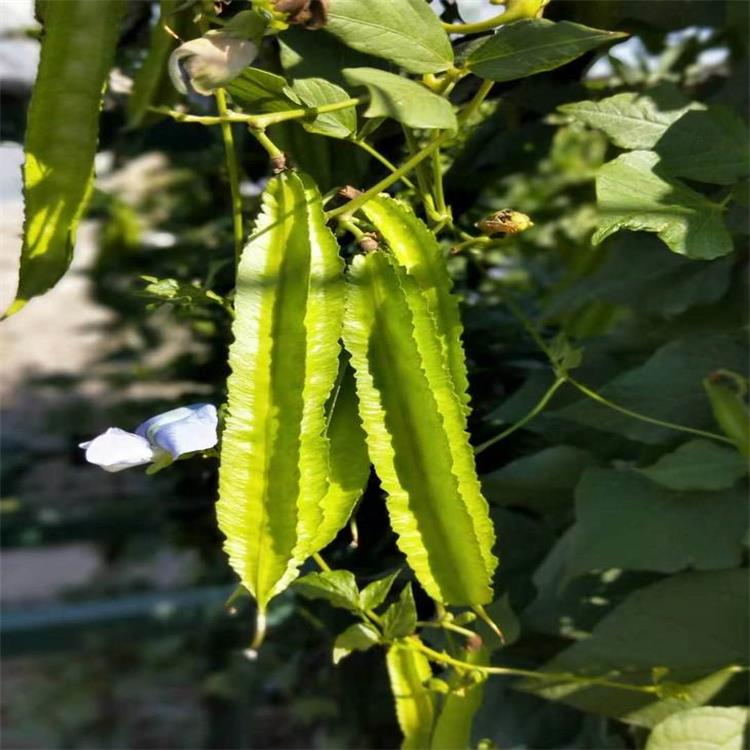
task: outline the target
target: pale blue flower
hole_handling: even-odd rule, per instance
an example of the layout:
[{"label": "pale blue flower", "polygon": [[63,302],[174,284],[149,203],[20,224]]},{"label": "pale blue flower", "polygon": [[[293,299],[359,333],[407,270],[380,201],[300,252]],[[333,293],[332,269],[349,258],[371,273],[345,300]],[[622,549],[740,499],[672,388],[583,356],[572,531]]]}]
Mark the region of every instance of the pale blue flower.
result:
[{"label": "pale blue flower", "polygon": [[211,448],[217,444],[217,410],[212,404],[194,404],[175,409],[156,416],[139,425],[134,434],[118,428],[110,428],[97,437],[80,445],[86,452],[86,460],[110,472],[118,472],[131,467],[152,463],[163,465],[186,454]]}]

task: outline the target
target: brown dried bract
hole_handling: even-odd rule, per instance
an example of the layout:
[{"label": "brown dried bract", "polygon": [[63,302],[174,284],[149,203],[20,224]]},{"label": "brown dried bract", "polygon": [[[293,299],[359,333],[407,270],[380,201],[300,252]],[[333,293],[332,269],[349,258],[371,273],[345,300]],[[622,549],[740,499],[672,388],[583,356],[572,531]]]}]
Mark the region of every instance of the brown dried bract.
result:
[{"label": "brown dried bract", "polygon": [[362,191],[350,185],[348,185],[341,188],[338,192],[337,196],[346,200],[351,200],[361,195]]},{"label": "brown dried bract", "polygon": [[321,28],[327,23],[328,15],[329,0],[276,0],[275,6],[276,10],[287,13],[286,22],[292,25],[301,25],[308,29],[313,30]]}]

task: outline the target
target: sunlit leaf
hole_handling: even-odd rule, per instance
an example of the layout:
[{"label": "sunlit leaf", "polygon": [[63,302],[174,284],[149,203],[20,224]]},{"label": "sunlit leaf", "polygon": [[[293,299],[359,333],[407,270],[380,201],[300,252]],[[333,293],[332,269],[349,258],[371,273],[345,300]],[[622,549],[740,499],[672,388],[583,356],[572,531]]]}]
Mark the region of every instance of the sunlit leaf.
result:
[{"label": "sunlit leaf", "polygon": [[744,740],[748,725],[748,708],[742,707],[705,706],[682,711],[669,717],[655,727],[651,733],[644,750],[742,750],[746,745]]}]

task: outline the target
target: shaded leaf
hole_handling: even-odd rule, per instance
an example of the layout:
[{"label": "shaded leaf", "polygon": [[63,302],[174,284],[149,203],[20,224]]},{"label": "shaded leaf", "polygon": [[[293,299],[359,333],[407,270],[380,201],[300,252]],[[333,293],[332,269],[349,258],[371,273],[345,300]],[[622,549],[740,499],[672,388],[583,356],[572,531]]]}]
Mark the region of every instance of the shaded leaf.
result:
[{"label": "shaded leaf", "polygon": [[[72,0],[64,3],[47,3],[44,9],[44,33],[38,71],[28,111],[24,148],[25,156],[23,172],[25,219],[18,287],[15,297],[4,316],[15,314],[32,298],[52,288],[66,271],[72,259],[77,226],[91,193],[94,161],[99,131],[99,115],[104,87],[113,59],[121,20],[126,4],[120,0],[106,0],[98,4],[95,13],[87,0]],[[85,49],[85,60],[80,59]]]},{"label": "shaded leaf", "polygon": [[337,636],[334,643],[332,659],[334,664],[338,664],[343,659],[354,651],[366,651],[373,646],[379,643],[380,637],[376,629],[368,623],[363,622],[352,625]]},{"label": "shaded leaf", "polygon": [[432,129],[436,128],[456,130],[457,123],[453,108],[448,100],[439,96],[415,81],[375,68],[347,68],[342,72],[346,80],[351,86],[366,86],[370,93],[370,102],[363,116],[372,118],[390,117],[410,127]]},{"label": "shaded leaf", "polygon": [[488,498],[492,502],[498,504],[527,506],[540,511],[547,511],[572,502],[573,491],[581,475],[586,468],[595,464],[595,458],[587,451],[564,445],[558,445],[520,458],[495,471],[482,476],[482,485]]},{"label": "shaded leaf", "polygon": [[655,727],[651,733],[646,744],[645,750],[742,750],[745,746],[744,738],[748,723],[748,709],[744,707],[721,707],[707,706],[682,711],[669,717]]},{"label": "shaded leaf", "polygon": [[334,35],[354,50],[384,58],[413,73],[435,73],[448,69],[453,61],[453,52],[448,38],[437,17],[422,0],[331,0],[326,31]]},{"label": "shaded leaf", "polygon": [[654,465],[638,470],[653,481],[665,487],[676,490],[718,490],[730,487],[749,471],[746,460],[734,450],[707,440],[697,439],[685,443],[674,451],[663,456]]},{"label": "shaded leaf", "polygon": [[590,303],[591,299],[601,300],[631,308],[639,314],[657,314],[664,317],[673,317],[694,306],[715,302],[723,296],[729,286],[733,261],[731,257],[698,264],[682,255],[664,252],[659,240],[651,234],[625,232],[611,239],[607,258],[601,266],[590,275],[582,278],[551,298],[543,316],[547,319]]},{"label": "shaded leaf", "polygon": [[591,240],[596,245],[612,234],[623,229],[655,232],[672,251],[694,259],[708,260],[729,254],[733,249],[732,241],[723,222],[721,207],[676,180],[670,180],[657,174],[654,169],[659,163],[659,155],[650,151],[634,151],[622,155],[599,169],[596,179],[597,200],[600,214],[597,230]]},{"label": "shaded leaf", "polygon": [[729,682],[734,672],[731,665],[746,664],[748,649],[748,599],[747,572],[743,570],[724,570],[708,572],[691,572],[672,576],[635,592],[596,626],[591,636],[569,647],[546,664],[544,670],[552,672],[569,671],[583,675],[610,675],[611,680],[650,685],[655,667],[669,669],[665,679],[684,685],[684,694],[658,696],[598,686],[585,686],[572,680],[560,679],[551,684],[528,681],[523,688],[552,700],[561,700],[581,710],[602,714],[643,726],[652,726],[673,713],[705,703]]},{"label": "shaded leaf", "polygon": [[554,69],[605,43],[621,38],[626,34],[593,29],[582,25],[564,21],[556,23],[545,19],[530,19],[517,21],[501,28],[482,45],[472,51],[468,58],[467,63],[472,72],[484,78],[496,81],[509,81]]},{"label": "shaded leaf", "polygon": [[354,575],[348,570],[333,570],[309,574],[298,579],[294,584],[294,590],[310,599],[324,599],[334,606],[359,612],[359,593]]},{"label": "shaded leaf", "polygon": [[709,183],[728,185],[747,177],[750,172],[750,152],[747,147],[750,135],[746,124],[737,114],[721,106],[703,111],[689,111],[668,128],[654,147],[654,151],[660,156],[659,171],[666,174]]},{"label": "shaded leaf", "polygon": [[677,492],[663,488],[635,472],[604,469],[589,469],[583,476],[576,492],[576,517],[567,572],[572,577],[589,571],[616,568],[630,570],[650,570],[669,573],[689,568],[708,570],[734,567],[740,564],[743,552],[742,543],[748,519],[748,509],[744,490],[717,492]]},{"label": "shaded leaf", "polygon": [[242,107],[244,111],[253,114],[277,112],[298,108],[302,102],[283,77],[258,68],[248,67],[227,85],[227,89],[233,100]]}]

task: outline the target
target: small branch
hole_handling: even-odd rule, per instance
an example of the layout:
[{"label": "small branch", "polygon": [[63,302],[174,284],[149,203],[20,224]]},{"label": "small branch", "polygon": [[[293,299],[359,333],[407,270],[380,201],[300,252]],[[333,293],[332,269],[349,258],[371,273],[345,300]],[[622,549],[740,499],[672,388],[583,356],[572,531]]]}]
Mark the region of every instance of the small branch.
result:
[{"label": "small branch", "polygon": [[[242,251],[244,238],[242,208],[242,200],[239,185],[239,169],[231,123],[223,120],[221,124],[222,137],[224,144],[227,169],[230,187],[233,223],[235,258],[236,263],[239,264],[240,256]],[[218,112],[220,118],[226,118],[228,114],[225,90],[219,87],[214,93]]]},{"label": "small branch", "polygon": [[447,139],[449,134],[445,132],[435,138],[420,151],[409,159],[393,173],[372,187],[344,205],[327,212],[326,216],[328,220],[343,215],[351,215],[373,197],[382,192],[410,172],[425,159]]},{"label": "small branch", "polygon": [[489,94],[495,83],[494,81],[484,79],[476,93],[463,110],[458,116],[459,124],[463,124],[469,120],[476,112]]}]

